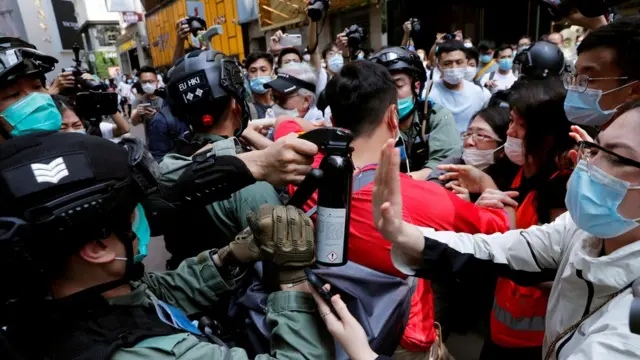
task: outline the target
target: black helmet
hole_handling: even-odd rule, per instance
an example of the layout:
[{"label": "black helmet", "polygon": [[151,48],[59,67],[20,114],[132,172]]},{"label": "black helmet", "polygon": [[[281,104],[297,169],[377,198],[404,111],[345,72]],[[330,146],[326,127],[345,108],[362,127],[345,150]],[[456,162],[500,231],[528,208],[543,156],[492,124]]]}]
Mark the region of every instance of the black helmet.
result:
[{"label": "black helmet", "polygon": [[520,68],[520,73],[527,78],[534,79],[543,79],[549,76],[557,76],[561,75],[565,67],[565,61],[564,54],[557,45],[547,41],[538,41],[533,44],[516,55],[513,64]]},{"label": "black helmet", "polygon": [[196,128],[209,127],[218,119],[213,119],[213,111],[220,110],[219,106],[230,98],[235,99],[242,107],[242,127],[236,131],[236,135],[241,134],[251,117],[245,95],[244,79],[241,67],[235,58],[229,57],[222,53],[214,50],[196,50],[182,57],[169,71],[168,76],[170,80],[166,87],[167,100],[172,112],[181,118],[185,117],[188,122]]},{"label": "black helmet", "polygon": [[18,38],[10,37],[0,37],[0,84],[8,82],[25,75],[43,75],[53,70],[58,60],[53,57],[44,54],[38,51],[35,46]]},{"label": "black helmet", "polygon": [[382,50],[370,57],[370,60],[376,63],[383,65],[390,73],[401,72],[406,73],[412,76],[414,81],[420,81],[421,87],[418,93],[421,93],[425,85],[427,76],[424,66],[418,54],[403,47],[391,47]]}]

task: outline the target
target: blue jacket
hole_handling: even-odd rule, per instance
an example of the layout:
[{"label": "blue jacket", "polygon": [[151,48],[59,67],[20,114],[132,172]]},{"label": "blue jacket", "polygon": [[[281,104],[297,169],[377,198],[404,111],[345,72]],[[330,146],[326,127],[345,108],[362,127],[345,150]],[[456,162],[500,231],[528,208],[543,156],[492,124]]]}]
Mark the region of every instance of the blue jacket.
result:
[{"label": "blue jacket", "polygon": [[158,162],[162,161],[163,157],[173,149],[178,139],[184,134],[189,131],[189,125],[173,116],[166,101],[159,112],[158,111],[147,125],[146,129],[146,133],[148,148],[154,159]]}]

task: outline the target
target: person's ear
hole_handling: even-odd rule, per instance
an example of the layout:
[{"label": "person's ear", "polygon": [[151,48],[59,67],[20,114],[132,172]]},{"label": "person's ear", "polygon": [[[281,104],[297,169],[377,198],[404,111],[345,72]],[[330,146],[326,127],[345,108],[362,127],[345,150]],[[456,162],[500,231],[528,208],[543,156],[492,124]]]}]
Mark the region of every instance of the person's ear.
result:
[{"label": "person's ear", "polygon": [[[108,238],[104,240],[91,241],[82,247],[79,252],[79,256],[86,261],[92,263],[97,264],[101,264],[108,263],[114,261],[117,256],[115,244],[111,238],[116,236],[114,234]],[[115,239],[116,242],[120,240]]]},{"label": "person's ear", "polygon": [[385,115],[386,122],[388,127],[391,132],[391,133],[395,134],[399,131],[398,129],[399,125],[398,112],[397,104],[391,104],[388,108]]},{"label": "person's ear", "polygon": [[418,92],[420,92],[421,82],[419,81],[418,80],[415,84],[415,92],[418,96],[422,95]]},{"label": "person's ear", "polygon": [[311,96],[304,96],[303,107],[306,109],[310,107],[311,101]]}]

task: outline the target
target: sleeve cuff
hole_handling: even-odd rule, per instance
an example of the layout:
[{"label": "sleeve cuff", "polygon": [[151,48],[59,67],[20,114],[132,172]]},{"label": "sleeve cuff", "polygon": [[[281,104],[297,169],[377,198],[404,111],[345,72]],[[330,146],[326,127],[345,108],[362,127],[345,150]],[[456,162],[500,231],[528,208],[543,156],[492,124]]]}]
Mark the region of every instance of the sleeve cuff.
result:
[{"label": "sleeve cuff", "polygon": [[300,312],[313,313],[317,311],[317,306],[311,294],[294,291],[279,291],[269,295],[267,303],[268,312],[276,313],[289,311]]},{"label": "sleeve cuff", "polygon": [[212,258],[209,254],[209,250],[201,253],[196,257],[196,261],[200,275],[204,279],[205,279],[208,286],[214,294],[220,294],[234,290],[235,284],[231,275],[227,274],[225,279],[225,274],[222,273],[213,262]]},{"label": "sleeve cuff", "polygon": [[[409,256],[398,248],[396,245],[392,245],[391,252],[391,259],[393,264],[398,270],[404,274],[411,276],[415,275],[420,266],[419,264],[412,264],[413,257]],[[422,232],[423,236],[427,236],[427,234],[432,234],[435,229],[416,226]],[[423,254],[419,254],[419,258],[422,259],[423,258]]]}]

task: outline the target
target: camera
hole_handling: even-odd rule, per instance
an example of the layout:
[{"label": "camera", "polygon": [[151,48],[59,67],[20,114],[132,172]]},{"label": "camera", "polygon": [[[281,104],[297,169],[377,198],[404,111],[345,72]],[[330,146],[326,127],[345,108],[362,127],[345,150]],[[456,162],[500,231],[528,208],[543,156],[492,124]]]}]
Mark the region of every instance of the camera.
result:
[{"label": "camera", "polygon": [[606,14],[609,8],[616,6],[630,0],[540,0],[541,5],[546,9],[554,21],[559,21],[569,16],[573,9],[577,9],[583,15],[588,18],[597,17]]},{"label": "camera", "polygon": [[348,40],[348,45],[350,50],[350,54],[354,57],[356,53],[360,48],[362,43],[366,38],[363,28],[358,25],[353,24],[349,27],[345,33]]},{"label": "camera", "polygon": [[67,68],[63,68],[61,72],[70,72],[74,75],[76,87],[63,91],[62,95],[70,96],[82,90],[87,91],[99,91],[106,90],[106,86],[102,82],[91,79],[86,79],[82,77],[82,75],[90,72],[85,68],[83,68],[79,53],[81,48],[75,43],[72,48],[74,53],[74,60],[75,65]]},{"label": "camera", "polygon": [[116,93],[98,91],[78,92],[75,101],[76,113],[82,120],[86,120],[89,124],[86,134],[103,137],[99,126],[103,118],[101,117],[115,114],[118,110],[118,99]]},{"label": "camera", "polygon": [[421,24],[420,20],[416,18],[412,18],[411,20],[410,18],[411,26],[411,38],[417,38],[421,30]]},{"label": "camera", "polygon": [[325,13],[329,10],[329,0],[312,0],[307,10],[308,17],[314,22],[320,21],[323,17]]},{"label": "camera", "polygon": [[455,40],[456,37],[455,34],[447,33],[449,34],[445,34],[443,38],[444,41]]}]

